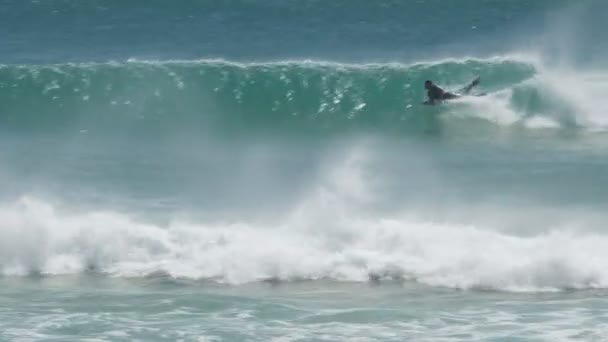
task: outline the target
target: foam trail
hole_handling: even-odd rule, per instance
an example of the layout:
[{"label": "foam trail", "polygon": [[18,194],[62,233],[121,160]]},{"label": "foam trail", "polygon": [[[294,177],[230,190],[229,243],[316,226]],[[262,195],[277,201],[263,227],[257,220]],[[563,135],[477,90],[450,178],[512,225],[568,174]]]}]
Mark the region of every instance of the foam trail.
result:
[{"label": "foam trail", "polygon": [[450,110],[452,116],[462,118],[473,117],[481,119],[503,126],[507,126],[512,125],[521,119],[521,114],[514,111],[510,108],[510,102],[512,94],[511,90],[503,90],[491,95],[480,97],[467,97],[453,101],[462,106]]},{"label": "foam trail", "polygon": [[556,290],[566,288],[608,288],[608,255],[605,251],[608,236],[597,234],[584,235],[557,231],[532,237],[518,237],[471,227],[400,219],[372,219],[338,216],[326,222],[322,230],[309,228],[304,221],[298,225],[267,227],[244,224],[202,224],[175,222],[166,227],[137,222],[122,214],[107,212],[68,214],[59,212],[49,204],[33,198],[24,198],[17,202],[0,208],[1,231],[0,268],[3,275],[25,275],[33,271],[51,275],[77,273],[94,270],[114,276],[140,277],[161,272],[171,276],[195,279],[210,279],[225,283],[236,284],[272,279],[288,281],[302,279],[331,279],[339,281],[366,281],[370,279],[408,279],[435,286],[462,288],[482,288],[521,291]]}]

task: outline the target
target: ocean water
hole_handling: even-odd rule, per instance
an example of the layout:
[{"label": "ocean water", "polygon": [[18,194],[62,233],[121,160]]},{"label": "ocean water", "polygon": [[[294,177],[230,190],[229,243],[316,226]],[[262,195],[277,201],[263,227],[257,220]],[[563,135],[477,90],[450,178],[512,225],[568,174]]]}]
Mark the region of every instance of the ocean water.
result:
[{"label": "ocean water", "polygon": [[[230,0],[135,1],[3,0],[0,7],[0,341],[608,341],[608,44],[606,40],[608,5],[605,1],[393,0]],[[467,97],[437,106],[424,106],[424,80],[431,79],[446,89],[458,90],[480,75],[479,97]]]}]

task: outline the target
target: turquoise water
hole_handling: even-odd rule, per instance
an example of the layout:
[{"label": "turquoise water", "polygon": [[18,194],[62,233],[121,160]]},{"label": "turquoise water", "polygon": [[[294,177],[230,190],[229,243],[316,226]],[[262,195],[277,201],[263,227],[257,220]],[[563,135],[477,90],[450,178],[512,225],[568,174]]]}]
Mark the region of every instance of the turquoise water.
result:
[{"label": "turquoise water", "polygon": [[[0,90],[0,341],[48,341],[601,341],[608,339],[606,290],[608,286],[608,236],[605,227],[608,217],[608,101],[607,45],[604,40],[606,4],[601,1],[404,1],[215,1],[82,2],[54,1],[5,1],[1,5]],[[423,80],[430,79],[455,92],[479,74],[483,83],[474,92],[485,96],[464,98],[438,106],[424,106]]]},{"label": "turquoise water", "polygon": [[[531,340],[604,340],[606,336],[606,300],[603,294],[594,292],[559,294],[514,294],[485,292],[471,293],[407,284],[386,283],[382,284],[293,283],[280,285],[258,284],[235,288],[219,287],[211,284],[153,279],[127,280],[92,277],[69,278],[2,281],[4,298],[2,306],[17,306],[11,313],[1,310],[3,335],[7,339],[35,340],[42,339],[71,340],[96,339],[118,341],[144,340],[263,341],[276,339],[297,340],[383,340],[390,341],[485,340],[508,341]],[[29,296],[26,306],[11,298]],[[21,321],[5,323],[13,315],[20,315]]]}]

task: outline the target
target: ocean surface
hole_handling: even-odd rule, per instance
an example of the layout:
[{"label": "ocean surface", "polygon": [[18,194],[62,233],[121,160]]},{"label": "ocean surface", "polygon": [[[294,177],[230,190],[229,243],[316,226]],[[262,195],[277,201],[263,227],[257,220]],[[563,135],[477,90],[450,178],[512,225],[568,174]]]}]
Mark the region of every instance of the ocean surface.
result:
[{"label": "ocean surface", "polygon": [[[4,0],[0,2],[0,341],[540,341],[608,341],[608,40],[608,3],[604,0],[561,1],[445,0],[146,0]],[[436,106],[424,106],[426,79],[455,92],[480,75],[479,97],[466,97]]]}]

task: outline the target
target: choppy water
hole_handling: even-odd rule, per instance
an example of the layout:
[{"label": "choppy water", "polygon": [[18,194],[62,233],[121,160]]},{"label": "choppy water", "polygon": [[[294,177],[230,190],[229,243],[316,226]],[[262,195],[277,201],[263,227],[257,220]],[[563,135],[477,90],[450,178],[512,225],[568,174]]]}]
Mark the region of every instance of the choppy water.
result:
[{"label": "choppy water", "polygon": [[[608,339],[606,291],[608,287],[608,187],[608,115],[605,28],[606,5],[601,1],[568,2],[440,1],[283,1],[82,2],[56,1],[6,1],[0,4],[0,56],[0,340],[343,341],[602,341]],[[439,106],[423,106],[425,79],[456,91],[479,74],[483,96],[465,98]]]}]

